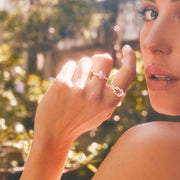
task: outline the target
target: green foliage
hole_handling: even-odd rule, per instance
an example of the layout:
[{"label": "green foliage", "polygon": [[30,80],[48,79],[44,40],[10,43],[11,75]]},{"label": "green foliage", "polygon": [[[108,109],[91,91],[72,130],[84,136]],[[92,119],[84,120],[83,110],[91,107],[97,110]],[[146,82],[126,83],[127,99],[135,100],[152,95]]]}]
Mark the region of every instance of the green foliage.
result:
[{"label": "green foliage", "polygon": [[[25,128],[22,121],[32,115],[32,112],[27,109],[26,102],[27,101],[23,96],[24,90],[25,76],[25,72],[22,67],[24,60],[17,55],[18,54],[13,51],[12,47],[6,44],[2,44],[0,47],[0,106],[0,152],[4,152],[4,156],[1,156],[1,160],[0,172],[2,172],[9,168],[13,170],[14,166],[11,163],[11,161],[14,162],[15,166],[19,166],[23,162],[22,159],[18,161],[14,156],[18,157],[22,155],[19,149],[23,150],[27,153],[30,147],[32,136],[32,132]],[[14,155],[12,157],[12,151]]]},{"label": "green foliage", "polygon": [[95,8],[95,4],[94,0],[53,0],[54,1],[46,0],[38,0],[34,1],[30,4],[26,3],[29,1],[20,0],[15,2],[15,7],[11,12],[4,11],[0,11],[0,32],[1,36],[0,43],[8,43],[10,44],[19,51],[26,51],[28,55],[28,73],[40,74],[37,69],[36,62],[37,55],[39,52],[44,53],[49,52],[56,49],[57,42],[58,42],[66,38],[79,37],[83,37],[85,33],[84,32],[88,29],[91,18]]},{"label": "green foliage", "polygon": [[57,1],[37,1],[37,3],[28,6],[22,1],[16,1],[16,7],[13,12],[0,11],[0,22],[3,34],[2,39],[3,43],[8,41],[12,43],[17,47],[23,47],[28,48],[32,46],[36,48],[37,52],[39,51],[44,52],[54,47],[56,42],[64,38],[69,37],[73,37],[78,35],[82,35],[82,31],[87,28],[92,14],[94,9],[93,2],[92,0],[72,0],[68,1],[64,0]]},{"label": "green foliage", "polygon": [[8,53],[14,50],[10,46],[6,44],[3,44],[0,49],[0,66],[1,70],[7,67],[7,68],[15,66],[17,64],[23,63],[23,59],[19,58],[17,54],[13,53]]},{"label": "green foliage", "polygon": [[[22,166],[24,161],[27,157],[31,146],[33,134],[33,121],[35,112],[38,102],[47,89],[50,85],[52,81],[42,80],[38,75],[27,75],[24,70],[23,66],[25,61],[16,53],[10,45],[6,44],[2,44],[0,47],[0,111],[0,153],[4,153],[4,156],[0,157],[1,164],[0,168],[0,172],[9,171],[18,171],[18,166]],[[23,157],[19,159],[15,158],[20,156]],[[14,155],[12,157],[12,151]],[[20,170],[22,171],[22,167]]]},{"label": "green foliage", "polygon": [[23,62],[23,59],[19,58],[17,54],[13,53],[13,51],[11,47],[6,44],[3,44],[0,48],[0,80],[1,84],[0,89],[0,100],[1,118],[8,119],[8,124],[12,122],[13,120],[11,119],[17,118],[15,119],[19,120],[27,116],[28,111],[27,113],[26,107],[22,105],[20,100],[18,99],[18,95],[16,94],[15,89],[18,88],[18,83],[21,87],[21,83],[24,79],[25,72],[24,71],[21,66]]}]

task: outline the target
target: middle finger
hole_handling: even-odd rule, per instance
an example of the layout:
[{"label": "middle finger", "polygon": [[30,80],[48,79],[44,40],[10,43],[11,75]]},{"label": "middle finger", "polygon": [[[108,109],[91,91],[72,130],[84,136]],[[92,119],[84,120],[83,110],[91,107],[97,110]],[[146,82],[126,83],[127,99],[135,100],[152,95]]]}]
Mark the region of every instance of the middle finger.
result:
[{"label": "middle finger", "polygon": [[107,81],[108,78],[112,68],[113,62],[112,58],[108,54],[104,54],[100,55],[96,55],[92,57],[92,63],[93,61],[90,77],[88,81],[86,86],[91,92],[96,94],[97,95],[102,94],[104,88],[105,88]]}]

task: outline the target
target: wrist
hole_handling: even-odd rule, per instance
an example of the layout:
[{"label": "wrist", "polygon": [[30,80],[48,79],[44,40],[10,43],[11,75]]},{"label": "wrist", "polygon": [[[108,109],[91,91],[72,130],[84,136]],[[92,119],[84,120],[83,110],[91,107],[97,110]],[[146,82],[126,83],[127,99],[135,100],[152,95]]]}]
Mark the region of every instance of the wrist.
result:
[{"label": "wrist", "polygon": [[31,151],[22,176],[21,180],[32,180],[30,179],[37,180],[41,179],[46,180],[50,180],[48,179],[55,180],[59,180],[62,175],[66,160],[68,154],[71,147],[72,143],[69,142],[64,144],[62,140],[61,145],[60,147],[60,145],[52,147],[49,143],[49,146],[43,144],[43,145],[36,140],[35,140],[32,145]]},{"label": "wrist", "polygon": [[68,153],[74,141],[74,139],[73,138],[69,138],[65,136],[64,138],[59,137],[58,139],[54,138],[56,139],[46,137],[46,138],[35,137],[34,136],[31,150],[31,154],[38,154],[36,155],[46,156],[47,158],[55,156],[57,159],[58,157],[60,158]]}]

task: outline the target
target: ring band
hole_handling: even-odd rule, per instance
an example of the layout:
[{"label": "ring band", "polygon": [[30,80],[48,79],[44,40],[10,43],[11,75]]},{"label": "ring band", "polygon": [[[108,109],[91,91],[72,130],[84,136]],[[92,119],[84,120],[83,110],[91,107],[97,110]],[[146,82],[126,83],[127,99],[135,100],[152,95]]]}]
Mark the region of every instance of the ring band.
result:
[{"label": "ring band", "polygon": [[105,80],[107,81],[108,79],[108,77],[106,77],[102,72],[96,73],[98,72],[92,72],[92,75],[94,75],[98,77],[100,78],[98,79]]},{"label": "ring band", "polygon": [[124,90],[116,86],[116,88],[112,83],[109,87],[113,90],[113,92],[116,96],[121,97],[125,94]]},{"label": "ring band", "polygon": [[[113,85],[114,84],[110,84],[109,86],[113,91],[113,92],[116,96],[121,97],[125,94],[124,90],[118,87]],[[99,79],[108,81],[108,77],[107,77],[101,72],[98,73],[93,71],[92,70],[91,75],[97,76]]]}]

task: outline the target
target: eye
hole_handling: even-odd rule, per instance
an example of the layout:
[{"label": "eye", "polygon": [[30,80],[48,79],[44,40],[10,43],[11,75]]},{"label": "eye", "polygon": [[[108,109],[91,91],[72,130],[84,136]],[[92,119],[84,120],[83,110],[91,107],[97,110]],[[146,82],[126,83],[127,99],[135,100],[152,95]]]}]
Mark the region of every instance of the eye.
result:
[{"label": "eye", "polygon": [[154,20],[158,17],[158,13],[154,10],[149,8],[146,8],[142,10],[141,14],[144,18],[145,21],[150,21]]}]

